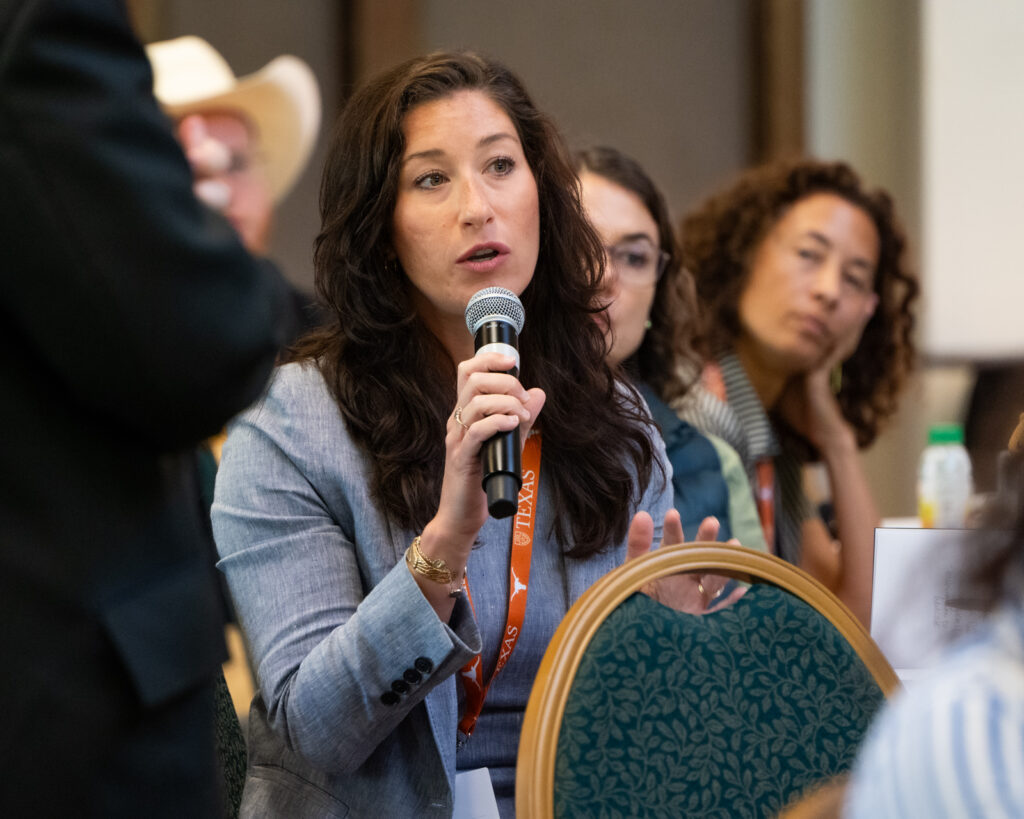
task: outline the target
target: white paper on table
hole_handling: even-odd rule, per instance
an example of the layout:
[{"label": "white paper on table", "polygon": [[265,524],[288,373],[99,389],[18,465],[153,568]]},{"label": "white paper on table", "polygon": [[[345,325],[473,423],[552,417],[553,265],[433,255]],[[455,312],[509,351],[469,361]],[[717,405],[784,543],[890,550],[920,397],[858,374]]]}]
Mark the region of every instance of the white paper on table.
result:
[{"label": "white paper on table", "polygon": [[999,542],[999,535],[979,530],[903,528],[876,528],[870,634],[896,671],[926,668],[934,662],[948,644],[969,631],[983,619],[988,599],[979,594],[972,578],[977,569],[992,555]]},{"label": "white paper on table", "polygon": [[483,767],[455,774],[455,793],[453,819],[500,819],[488,768]]}]

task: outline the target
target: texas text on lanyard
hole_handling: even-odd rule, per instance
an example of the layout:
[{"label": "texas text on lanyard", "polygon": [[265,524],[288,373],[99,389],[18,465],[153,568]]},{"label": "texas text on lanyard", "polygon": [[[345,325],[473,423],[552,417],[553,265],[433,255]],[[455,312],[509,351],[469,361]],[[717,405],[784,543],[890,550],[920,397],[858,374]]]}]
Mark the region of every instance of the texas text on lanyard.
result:
[{"label": "texas text on lanyard", "polygon": [[[460,673],[465,688],[465,713],[460,721],[457,747],[461,748],[474,730],[490,686],[509,660],[521,633],[525,617],[534,531],[536,498],[539,490],[541,451],[541,436],[539,430],[531,430],[522,452],[522,484],[518,497],[518,506],[513,525],[510,557],[508,613],[502,643],[494,670],[489,680],[484,685],[481,658],[479,654],[463,667]],[[463,582],[471,605],[473,606],[467,576]]]}]

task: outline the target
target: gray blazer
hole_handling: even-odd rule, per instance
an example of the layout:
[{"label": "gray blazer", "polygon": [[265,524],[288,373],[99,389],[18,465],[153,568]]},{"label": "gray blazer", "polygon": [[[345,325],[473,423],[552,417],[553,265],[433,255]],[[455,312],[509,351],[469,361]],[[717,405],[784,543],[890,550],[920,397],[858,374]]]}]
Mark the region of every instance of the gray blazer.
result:
[{"label": "gray blazer", "polygon": [[[377,510],[370,496],[367,459],[350,439],[337,408],[317,369],[291,364],[279,369],[264,400],[232,425],[219,471],[212,515],[218,547],[260,687],[250,713],[249,769],[242,807],[242,816],[451,816],[458,714],[456,672],[481,649],[480,635],[467,602],[460,600],[448,625],[439,620],[400,559],[415,533],[392,528]],[[624,542],[608,553],[582,561],[566,560],[566,588],[570,602],[624,558]],[[665,511],[671,506],[671,486],[655,477],[640,504],[657,521],[656,543]],[[548,537],[553,510],[541,484],[534,548],[558,548]],[[511,522],[490,519],[479,533],[482,543],[508,543]]]}]

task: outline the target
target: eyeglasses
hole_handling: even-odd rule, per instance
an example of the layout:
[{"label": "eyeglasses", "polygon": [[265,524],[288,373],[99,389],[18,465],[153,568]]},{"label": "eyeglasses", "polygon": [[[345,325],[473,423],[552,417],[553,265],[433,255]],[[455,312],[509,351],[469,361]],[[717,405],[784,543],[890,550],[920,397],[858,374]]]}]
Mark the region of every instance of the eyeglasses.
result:
[{"label": "eyeglasses", "polygon": [[663,273],[670,259],[670,255],[657,247],[648,239],[633,239],[605,247],[610,264],[623,284],[642,286],[655,283]]}]

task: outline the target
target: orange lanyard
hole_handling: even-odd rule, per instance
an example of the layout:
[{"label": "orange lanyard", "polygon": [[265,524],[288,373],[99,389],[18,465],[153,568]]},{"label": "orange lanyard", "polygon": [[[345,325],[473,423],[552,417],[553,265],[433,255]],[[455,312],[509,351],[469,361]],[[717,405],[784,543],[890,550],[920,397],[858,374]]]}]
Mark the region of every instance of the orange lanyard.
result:
[{"label": "orange lanyard", "polygon": [[[481,711],[490,686],[509,660],[521,633],[525,617],[534,531],[536,497],[538,492],[541,454],[541,437],[539,431],[531,431],[522,452],[522,485],[518,497],[518,506],[514,521],[511,541],[509,583],[509,600],[506,624],[497,662],[489,680],[484,684],[481,658],[479,654],[464,666],[460,673],[465,688],[465,712],[459,723],[459,747],[472,734]],[[472,607],[472,600],[467,577],[463,583]]]},{"label": "orange lanyard", "polygon": [[[775,485],[774,464],[770,457],[758,460],[755,464],[756,493],[755,503],[769,554],[776,554],[775,543],[774,494]],[[706,365],[702,375],[702,385],[724,403],[728,403],[725,385],[720,366],[715,361]]]},{"label": "orange lanyard", "polygon": [[774,464],[770,457],[757,461],[755,465],[757,485],[756,505],[768,551],[772,555],[776,554],[775,543],[774,504]]}]

